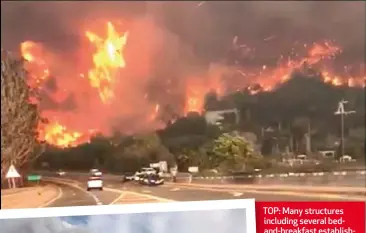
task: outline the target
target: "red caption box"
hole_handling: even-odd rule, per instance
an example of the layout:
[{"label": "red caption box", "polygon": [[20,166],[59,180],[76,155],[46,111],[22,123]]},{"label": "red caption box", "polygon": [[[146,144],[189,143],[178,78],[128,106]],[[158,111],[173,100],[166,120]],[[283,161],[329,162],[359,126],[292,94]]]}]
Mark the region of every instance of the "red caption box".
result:
[{"label": "red caption box", "polygon": [[256,202],[257,233],[261,233],[365,233],[365,202]]}]

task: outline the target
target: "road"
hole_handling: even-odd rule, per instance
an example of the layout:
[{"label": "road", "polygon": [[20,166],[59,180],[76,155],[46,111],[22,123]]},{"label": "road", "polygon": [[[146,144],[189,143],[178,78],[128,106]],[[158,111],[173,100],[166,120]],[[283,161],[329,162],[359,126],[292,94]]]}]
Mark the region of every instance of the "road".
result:
[{"label": "road", "polygon": [[64,181],[60,183],[57,182],[62,191],[61,197],[49,206],[56,207],[67,206],[103,205],[118,204],[127,204],[146,203],[159,202],[182,201],[216,200],[229,199],[233,199],[254,198],[259,201],[338,201],[342,200],[345,201],[366,200],[361,197],[353,198],[344,196],[329,194],[304,193],[283,191],[264,191],[254,190],[222,188],[198,187],[191,187],[181,184],[172,184],[168,183],[161,186],[155,187],[142,186],[132,182],[124,183],[117,181],[104,181],[104,191],[86,191],[86,182],[85,178],[81,178],[76,181],[70,182]]}]

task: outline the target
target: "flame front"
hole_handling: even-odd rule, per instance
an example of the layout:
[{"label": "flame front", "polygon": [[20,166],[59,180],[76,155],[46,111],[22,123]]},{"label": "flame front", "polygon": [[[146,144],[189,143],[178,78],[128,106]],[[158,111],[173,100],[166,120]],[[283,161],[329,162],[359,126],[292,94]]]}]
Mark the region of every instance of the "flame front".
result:
[{"label": "flame front", "polygon": [[[88,79],[92,87],[96,88],[103,103],[105,103],[113,97],[113,86],[118,70],[127,66],[123,56],[124,45],[126,45],[128,33],[124,33],[122,36],[118,34],[111,22],[107,22],[107,37],[104,39],[91,32],[87,31],[86,35],[89,40],[95,46],[96,50],[92,57],[93,61],[93,66],[88,73]],[[33,87],[42,89],[43,85],[50,75],[50,73],[44,47],[39,43],[31,41],[26,41],[20,44],[20,51],[26,63],[26,68],[30,75],[28,80],[29,84]],[[94,132],[79,132],[68,128],[59,121],[55,120],[47,124],[41,124],[38,129],[39,133],[39,139],[53,145],[61,147],[66,147],[75,146],[81,143],[87,142]],[[53,98],[62,92],[60,92],[52,93]]]},{"label": "flame front", "polygon": [[105,103],[109,101],[114,96],[113,92],[113,88],[118,71],[126,66],[126,63],[123,54],[124,48],[127,42],[128,32],[126,32],[122,35],[119,35],[112,23],[108,21],[107,26],[107,37],[108,38],[104,39],[91,32],[87,31],[86,35],[90,42],[93,43],[96,48],[96,52],[93,56],[93,61],[94,67],[88,72],[88,76],[91,85],[98,90],[101,100]]},{"label": "flame front", "polygon": [[41,45],[31,41],[26,41],[22,43],[21,42],[20,48],[22,56],[27,62],[26,64],[26,68],[31,75],[30,80],[28,80],[30,85],[33,87],[40,87],[49,76],[50,74],[49,68],[48,68],[47,64],[43,58],[44,54],[43,48]]},{"label": "flame front", "polygon": [[67,128],[56,121],[45,125],[43,125],[41,130],[40,131],[40,138],[41,138],[48,143],[52,145],[56,145],[60,147],[67,147],[74,146],[78,144],[79,144],[79,140],[82,138],[83,134],[79,132],[73,131],[68,130]]},{"label": "flame front", "polygon": [[[43,45],[30,41],[26,41],[21,44],[20,49],[23,57],[26,61],[26,67],[30,74],[29,84],[47,93],[47,97],[52,97],[50,101],[57,104],[55,109],[47,109],[41,112],[43,117],[53,119],[50,123],[39,127],[39,139],[60,147],[70,147],[89,141],[94,132],[106,132],[105,120],[110,116],[103,111],[115,106],[113,101],[121,101],[115,97],[121,93],[114,93],[118,78],[123,76],[122,71],[130,77],[134,77],[130,69],[126,70],[126,63],[124,55],[124,51],[127,44],[128,32],[118,33],[112,23],[108,22],[106,26],[107,32],[105,38],[89,31],[85,32],[85,36],[95,49],[95,54],[86,53],[92,61],[91,66],[86,67],[87,75],[81,74],[68,72],[71,82],[67,82],[55,67],[56,65],[63,70],[67,68],[51,59],[56,56],[49,56]],[[178,114],[182,115],[191,112],[203,113],[204,108],[205,96],[209,91],[214,91],[220,96],[226,93],[222,91],[234,91],[246,89],[252,94],[256,94],[262,91],[270,91],[289,79],[294,69],[305,73],[307,66],[320,72],[324,82],[337,86],[365,86],[364,68],[360,72],[362,76],[352,75],[348,71],[344,75],[336,72],[323,63],[330,61],[337,55],[343,51],[329,42],[323,42],[301,47],[308,52],[302,56],[299,55],[286,59],[281,55],[277,67],[266,64],[249,68],[237,65],[228,66],[224,64],[216,64],[203,74],[195,74],[183,77],[177,88],[173,86],[161,94],[167,94],[164,100],[159,99],[149,100],[149,93],[141,97],[147,104],[140,108],[136,108],[140,117],[137,123],[148,123],[149,127],[163,116],[167,106],[178,106],[172,110],[175,119]],[[51,75],[63,84],[62,88],[50,90],[45,83]],[[69,100],[71,94],[78,106],[75,108],[63,109],[58,107]],[[178,99],[170,98],[170,94],[174,95],[179,94],[179,102],[183,91],[184,105],[178,103]],[[74,88],[75,79],[87,85]],[[84,124],[83,120],[87,121],[89,117],[96,120]],[[138,60],[138,64],[142,63],[139,56],[131,56]],[[129,108],[128,113],[133,112],[135,108]],[[127,61],[134,68],[133,61]],[[89,127],[97,129],[90,132]],[[101,111],[101,115],[92,115]],[[129,92],[125,91],[127,100]],[[228,82],[226,77],[232,77]],[[146,122],[140,122],[142,118]],[[81,57],[85,59],[85,54]]]},{"label": "flame front", "polygon": [[207,86],[205,86],[200,82],[197,81],[199,80],[195,80],[187,83],[190,85],[187,85],[186,92],[186,99],[184,109],[184,113],[186,114],[190,112],[195,112],[200,113],[203,111],[204,103],[204,98],[207,92],[209,91]]}]

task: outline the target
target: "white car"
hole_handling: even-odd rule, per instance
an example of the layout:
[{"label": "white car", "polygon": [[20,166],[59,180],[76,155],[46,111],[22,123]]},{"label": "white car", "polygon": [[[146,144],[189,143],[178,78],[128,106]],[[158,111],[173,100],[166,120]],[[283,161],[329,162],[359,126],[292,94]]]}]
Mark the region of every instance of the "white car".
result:
[{"label": "white car", "polygon": [[97,189],[101,191],[103,190],[103,182],[100,176],[92,176],[94,177],[90,177],[87,183],[87,191],[89,191],[93,189]]},{"label": "white car", "polygon": [[66,174],[67,173],[61,170],[60,169],[57,173],[58,176],[65,176]]},{"label": "white car", "polygon": [[102,176],[102,172],[97,169],[91,169],[90,172],[92,176]]},{"label": "white car", "polygon": [[158,172],[153,168],[142,168],[141,171],[142,174],[153,175],[151,174],[155,174]]}]

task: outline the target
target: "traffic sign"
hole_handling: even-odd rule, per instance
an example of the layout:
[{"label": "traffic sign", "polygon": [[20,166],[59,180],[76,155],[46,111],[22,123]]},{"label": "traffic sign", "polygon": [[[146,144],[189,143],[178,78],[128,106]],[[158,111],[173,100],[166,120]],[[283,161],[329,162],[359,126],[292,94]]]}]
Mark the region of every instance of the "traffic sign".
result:
[{"label": "traffic sign", "polygon": [[41,180],[41,176],[39,175],[28,175],[27,178],[28,181],[40,181]]},{"label": "traffic sign", "polygon": [[16,167],[12,164],[11,164],[8,171],[6,175],[6,178],[20,178],[21,176],[15,168]]}]

